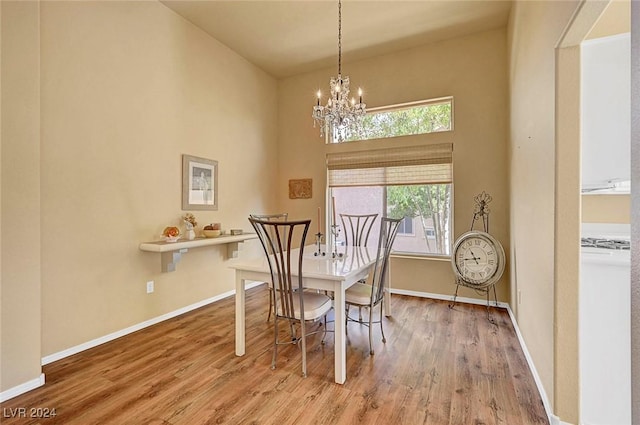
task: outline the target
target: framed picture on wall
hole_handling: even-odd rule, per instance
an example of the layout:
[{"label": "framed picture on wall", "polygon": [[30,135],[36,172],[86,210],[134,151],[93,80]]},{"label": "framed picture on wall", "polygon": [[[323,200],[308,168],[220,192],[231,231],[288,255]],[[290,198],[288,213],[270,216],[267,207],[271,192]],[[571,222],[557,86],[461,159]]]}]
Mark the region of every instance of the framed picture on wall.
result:
[{"label": "framed picture on wall", "polygon": [[183,174],[182,187],[182,210],[218,210],[218,205],[217,175],[218,167],[218,162],[213,160],[187,155],[182,155],[182,168]]},{"label": "framed picture on wall", "polygon": [[308,199],[312,198],[312,179],[308,178],[306,179],[293,179],[289,180],[289,199]]}]

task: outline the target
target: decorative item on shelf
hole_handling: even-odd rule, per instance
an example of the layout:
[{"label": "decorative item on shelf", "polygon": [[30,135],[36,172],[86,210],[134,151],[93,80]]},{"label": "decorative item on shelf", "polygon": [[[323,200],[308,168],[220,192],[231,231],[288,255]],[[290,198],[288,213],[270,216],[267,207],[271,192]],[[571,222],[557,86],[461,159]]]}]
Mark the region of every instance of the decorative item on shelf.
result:
[{"label": "decorative item on shelf", "polygon": [[241,229],[231,229],[230,232],[231,235],[241,235],[243,234],[243,230]]},{"label": "decorative item on shelf", "polygon": [[212,238],[219,237],[221,234],[221,227],[220,223],[212,223],[208,225],[207,225],[203,228],[203,232],[206,238]]},{"label": "decorative item on shelf", "polygon": [[175,242],[179,239],[180,235],[180,230],[176,227],[170,226],[164,228],[162,235],[164,238],[166,242]]},{"label": "decorative item on shelf", "polygon": [[185,223],[186,231],[186,237],[188,240],[192,240],[196,237],[194,228],[197,224],[197,222],[194,215],[190,213],[188,213],[184,215],[183,219]]},{"label": "decorative item on shelf", "polygon": [[[493,200],[489,194],[483,192],[474,198],[475,206],[470,230],[457,238],[452,251],[451,262],[456,281],[456,290],[450,308],[455,306],[459,287],[463,286],[471,288],[482,294],[486,294],[487,300],[487,312],[490,306],[490,291],[492,287],[496,306],[497,300],[495,285],[503,274],[505,266],[505,252],[499,241],[489,234],[489,211],[488,204]],[[483,222],[483,231],[473,230],[475,222],[481,218]],[[493,322],[490,316],[489,321]]]},{"label": "decorative item on shelf", "polygon": [[366,105],[363,101],[362,96],[362,90],[358,88],[358,101],[354,98],[349,99],[349,77],[341,75],[341,50],[342,29],[341,22],[342,18],[341,9],[341,1],[338,1],[338,73],[337,77],[332,77],[330,81],[330,96],[327,102],[326,106],[321,106],[320,102],[322,95],[321,91],[317,91],[317,104],[313,107],[312,116],[314,120],[314,128],[317,123],[320,128],[320,136],[324,138],[325,132],[332,131],[333,139],[340,142],[353,131],[357,131],[361,126],[361,119],[366,113]]}]

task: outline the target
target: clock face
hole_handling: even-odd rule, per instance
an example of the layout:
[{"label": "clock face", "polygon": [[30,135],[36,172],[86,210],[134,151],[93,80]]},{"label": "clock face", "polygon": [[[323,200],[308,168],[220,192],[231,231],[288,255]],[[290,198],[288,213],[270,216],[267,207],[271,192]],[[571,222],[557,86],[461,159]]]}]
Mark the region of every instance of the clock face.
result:
[{"label": "clock face", "polygon": [[504,269],[504,252],[501,245],[490,235],[484,232],[472,231],[464,234],[457,240],[453,250],[452,264],[455,272],[459,278],[471,284],[478,285],[495,283],[500,277]]}]

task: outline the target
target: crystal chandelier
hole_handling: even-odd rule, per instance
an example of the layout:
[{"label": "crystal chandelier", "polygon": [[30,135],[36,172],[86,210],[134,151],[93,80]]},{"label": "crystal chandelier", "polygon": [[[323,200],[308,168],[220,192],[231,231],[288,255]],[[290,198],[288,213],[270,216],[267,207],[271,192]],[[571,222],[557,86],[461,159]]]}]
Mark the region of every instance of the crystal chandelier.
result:
[{"label": "crystal chandelier", "polygon": [[350,82],[348,76],[342,76],[341,70],[341,0],[338,1],[338,73],[337,77],[332,77],[330,81],[330,96],[325,107],[320,104],[322,95],[320,90],[317,93],[317,104],[313,108],[312,116],[314,120],[314,128],[317,122],[320,128],[320,136],[324,138],[325,132],[331,130],[334,136],[334,140],[341,141],[352,132],[358,130],[361,125],[361,119],[366,112],[366,105],[362,100],[362,90],[358,88],[358,103],[353,97],[349,100],[349,86]]}]

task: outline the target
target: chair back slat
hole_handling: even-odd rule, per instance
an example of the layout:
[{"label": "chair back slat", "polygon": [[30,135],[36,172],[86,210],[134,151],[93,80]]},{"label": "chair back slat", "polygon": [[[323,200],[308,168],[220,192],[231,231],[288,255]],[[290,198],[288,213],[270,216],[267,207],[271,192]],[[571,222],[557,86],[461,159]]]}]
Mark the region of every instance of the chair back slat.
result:
[{"label": "chair back slat", "polygon": [[[269,267],[274,288],[275,306],[275,312],[277,316],[293,319],[297,316],[304,321],[304,312],[303,297],[293,297],[297,293],[303,290],[302,263],[306,238],[311,220],[291,221],[270,221],[249,217],[250,222],[254,228],[263,247]],[[297,249],[296,253],[291,252]]]},{"label": "chair back slat", "polygon": [[387,272],[390,254],[400,223],[403,219],[394,219],[383,217],[381,220],[380,233],[377,252],[376,262],[374,266],[372,281],[371,304],[371,308],[380,302],[384,295],[384,290],[388,274]]},{"label": "chair back slat", "polygon": [[[284,212],[285,213],[265,214],[250,214],[250,217],[256,219],[264,221],[275,222],[286,222],[288,219],[288,213]],[[270,229],[270,231],[273,232],[273,228]],[[272,234],[271,236],[273,240],[274,239]],[[270,251],[271,254],[275,251]]]},{"label": "chair back slat", "polygon": [[340,214],[340,217],[344,231],[345,243],[348,246],[354,245],[359,246],[366,246],[367,244],[372,227],[378,215],[377,213],[373,214],[364,214],[360,215],[352,214]]}]

